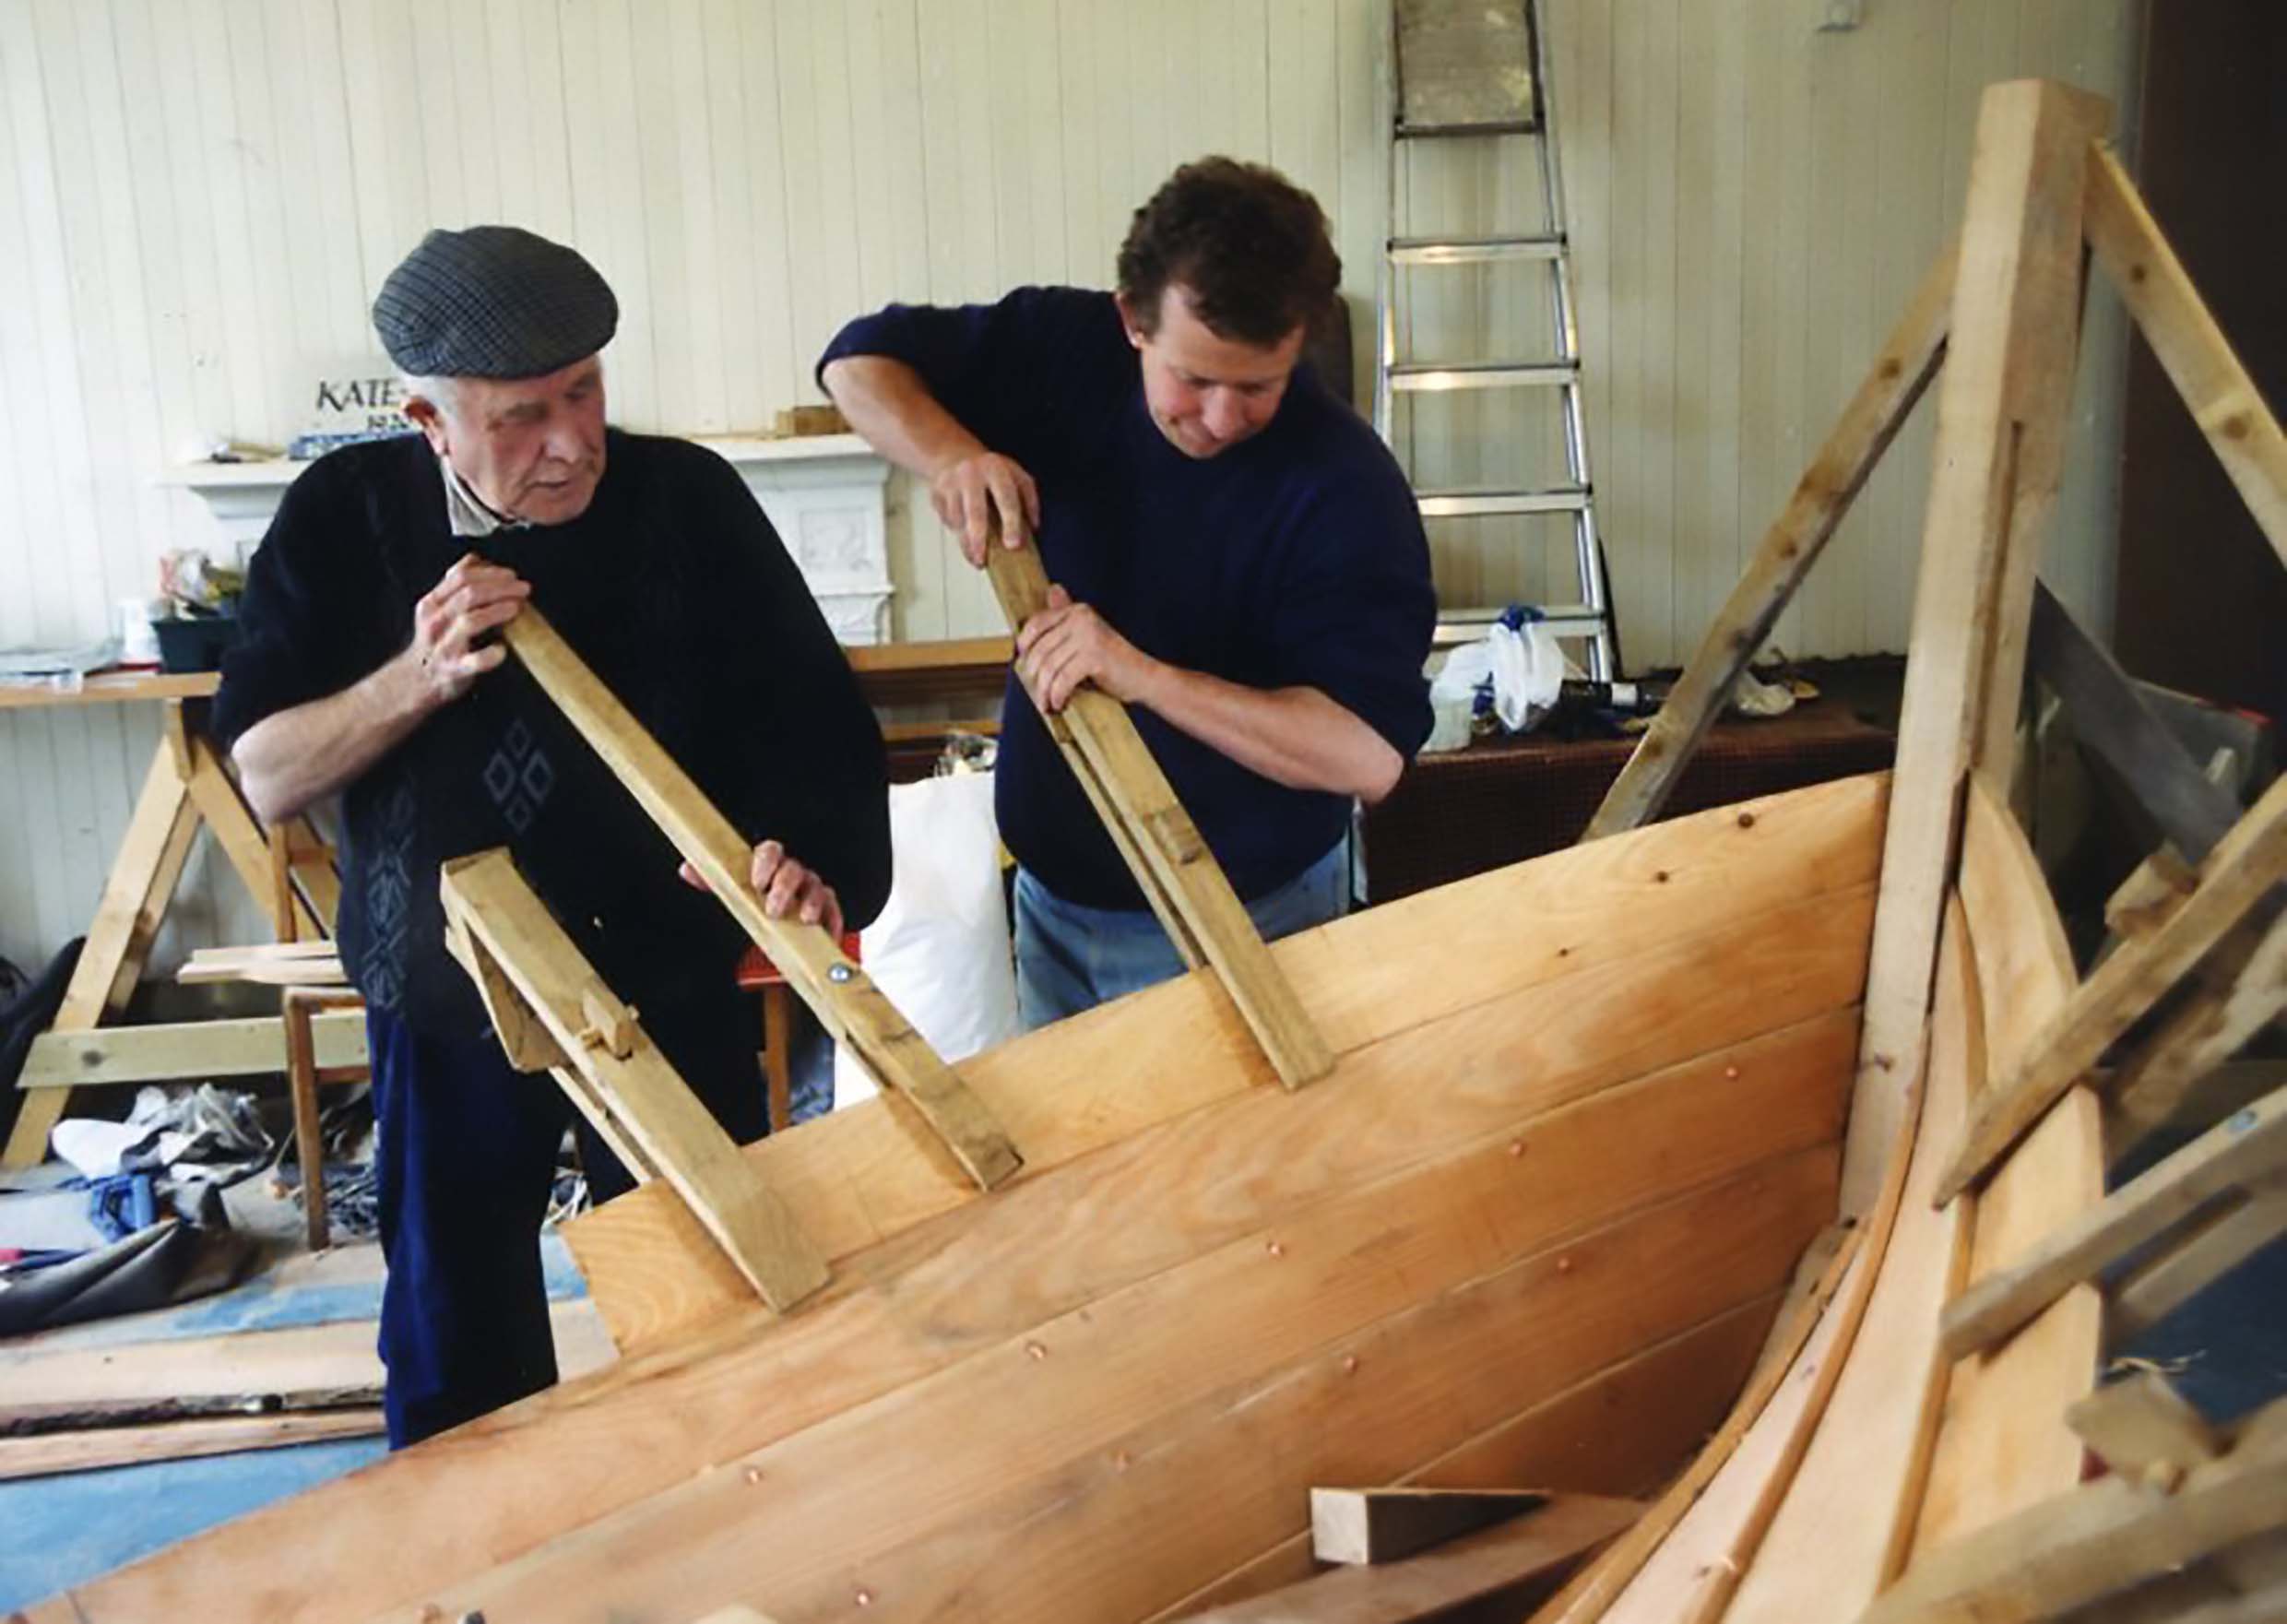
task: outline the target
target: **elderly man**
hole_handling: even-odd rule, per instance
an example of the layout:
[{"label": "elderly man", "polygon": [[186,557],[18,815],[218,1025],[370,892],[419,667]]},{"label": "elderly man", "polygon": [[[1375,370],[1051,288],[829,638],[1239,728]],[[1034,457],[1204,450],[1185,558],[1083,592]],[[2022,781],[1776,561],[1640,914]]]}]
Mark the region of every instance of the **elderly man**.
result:
[{"label": "elderly man", "polygon": [[[438,867],[451,857],[504,844],[580,947],[735,1138],[765,1131],[752,1014],[732,980],[741,940],[717,903],[680,881],[674,850],[493,635],[529,601],[540,610],[755,846],[751,877],[770,912],[841,930],[878,912],[890,881],[884,765],[879,729],[806,587],[741,479],[702,447],[606,429],[600,351],[617,325],[612,292],[578,254],[522,231],[495,226],[431,233],[385,282],[373,314],[388,354],[413,379],[407,410],[421,435],[336,450],[296,480],[249,570],[241,644],[228,660],[214,717],[258,813],[273,821],[338,791],[346,833],[339,945],[366,1005],[379,1133],[379,1211],[387,1270],[381,1324],[390,1441],[399,1447],[550,1384],[556,1373],[536,1238],[572,1109],[552,1083],[510,1071],[468,978],[443,948]],[[628,1179],[580,1123],[587,1168],[599,1199]]]},{"label": "elderly man", "polygon": [[[988,307],[888,309],[848,325],[824,355],[819,376],[860,434],[930,486],[936,509],[980,567],[992,519],[1013,546],[1037,530],[1054,604],[1019,631],[1017,677],[1053,712],[1085,681],[1120,698],[1266,937],[1332,918],[1348,897],[1345,839],[1353,797],[1374,800],[1391,790],[1431,722],[1422,671],[1435,614],[1428,553],[1416,507],[1401,470],[1369,427],[1298,362],[1310,329],[1336,318],[1340,267],[1317,202],[1269,169],[1214,158],[1183,167],[1137,212],[1118,260],[1118,293],[1025,288]],[[995,794],[1004,841],[1017,859],[1017,950],[1022,1015],[1033,1027],[1176,973],[1181,965],[1036,715],[1011,685]]]}]

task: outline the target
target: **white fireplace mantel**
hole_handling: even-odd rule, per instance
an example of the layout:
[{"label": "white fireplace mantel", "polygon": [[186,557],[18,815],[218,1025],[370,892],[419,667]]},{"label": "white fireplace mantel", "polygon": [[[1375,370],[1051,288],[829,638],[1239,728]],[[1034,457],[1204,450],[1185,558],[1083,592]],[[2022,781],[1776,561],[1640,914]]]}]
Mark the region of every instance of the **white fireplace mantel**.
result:
[{"label": "white fireplace mantel", "polygon": [[[784,541],[837,637],[845,644],[868,645],[887,641],[893,587],[888,575],[885,516],[888,464],[854,433],[783,439],[751,437],[695,438],[736,467]],[[286,489],[310,463],[278,458],[231,463],[202,462],[175,465],[161,476],[161,483],[189,491],[203,498],[221,529],[224,545],[243,559],[264,535]]]}]

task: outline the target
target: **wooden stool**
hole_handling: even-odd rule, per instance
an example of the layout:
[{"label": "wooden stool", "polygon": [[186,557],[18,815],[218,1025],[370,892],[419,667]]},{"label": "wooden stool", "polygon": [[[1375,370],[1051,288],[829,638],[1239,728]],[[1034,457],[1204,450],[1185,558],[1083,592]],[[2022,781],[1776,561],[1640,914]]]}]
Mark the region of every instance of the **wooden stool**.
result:
[{"label": "wooden stool", "polygon": [[[769,1129],[775,1134],[791,1124],[789,1042],[790,1023],[789,990],[784,976],[758,947],[749,946],[736,968],[736,980],[740,989],[761,991],[764,1058]],[[857,932],[846,932],[841,942],[842,952],[855,963],[859,960],[859,940]]]}]

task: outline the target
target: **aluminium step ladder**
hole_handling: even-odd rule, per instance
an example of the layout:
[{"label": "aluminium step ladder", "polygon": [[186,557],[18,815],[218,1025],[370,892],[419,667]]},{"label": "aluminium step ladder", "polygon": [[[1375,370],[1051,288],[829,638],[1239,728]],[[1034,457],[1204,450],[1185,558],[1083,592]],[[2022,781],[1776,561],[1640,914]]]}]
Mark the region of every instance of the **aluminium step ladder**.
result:
[{"label": "aluminium step ladder", "polygon": [[[1583,651],[1588,676],[1604,682],[1620,676],[1619,652],[1590,471],[1570,252],[1547,74],[1547,53],[1535,0],[1394,0],[1385,82],[1392,128],[1387,196],[1392,231],[1381,266],[1374,424],[1404,463],[1397,402],[1455,391],[1532,391],[1556,397],[1561,468],[1532,469],[1488,483],[1424,485],[1410,467],[1424,520],[1569,515],[1579,601],[1539,606],[1553,631]],[[1401,336],[1414,330],[1410,273],[1472,266],[1546,278],[1548,351],[1522,358],[1415,359],[1401,353]],[[1541,196],[1537,230],[1461,236],[1408,235],[1404,228],[1413,190],[1400,174],[1410,148],[1425,142],[1489,145],[1521,137],[1532,142]],[[1501,609],[1440,605],[1439,643],[1449,644],[1478,635]]]}]

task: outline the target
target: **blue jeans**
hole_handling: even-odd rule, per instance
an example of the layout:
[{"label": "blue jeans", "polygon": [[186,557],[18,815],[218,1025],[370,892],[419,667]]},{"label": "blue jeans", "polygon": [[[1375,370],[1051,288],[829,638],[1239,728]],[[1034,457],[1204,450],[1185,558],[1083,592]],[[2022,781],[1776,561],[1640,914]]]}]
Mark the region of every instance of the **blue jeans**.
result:
[{"label": "blue jeans", "polygon": [[[1058,898],[1030,872],[1020,868],[1015,883],[1015,953],[1020,1018],[1027,1032],[1183,973],[1183,961],[1154,914],[1147,910],[1100,909]],[[1349,892],[1349,846],[1342,840],[1289,883],[1246,906],[1263,940],[1274,940],[1337,918],[1346,912]]]}]

